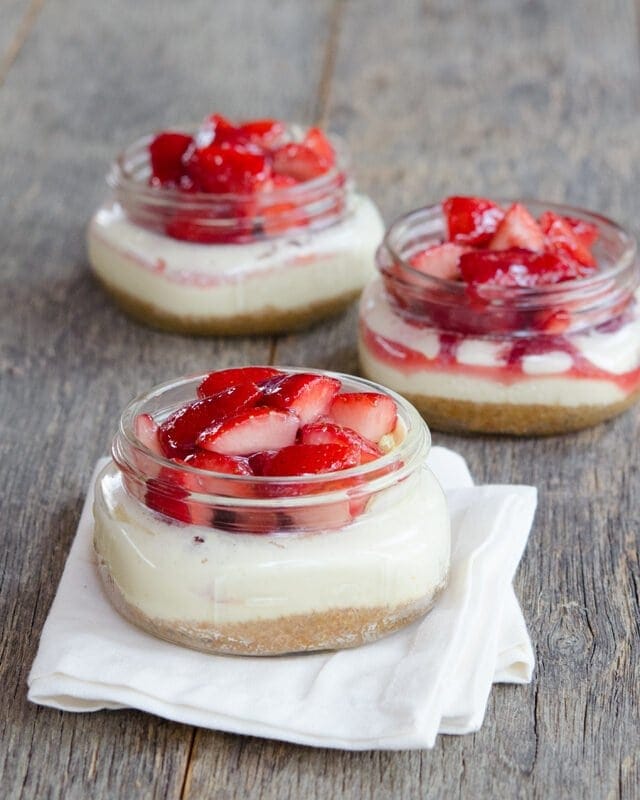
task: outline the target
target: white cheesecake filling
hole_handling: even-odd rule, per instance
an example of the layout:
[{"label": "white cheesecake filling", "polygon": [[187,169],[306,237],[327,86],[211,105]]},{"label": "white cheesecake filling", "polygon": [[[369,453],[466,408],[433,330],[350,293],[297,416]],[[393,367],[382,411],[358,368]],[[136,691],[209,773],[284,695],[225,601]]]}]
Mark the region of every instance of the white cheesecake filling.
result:
[{"label": "white cheesecake filling", "polygon": [[[422,355],[435,363],[422,369],[403,367],[400,358],[397,368],[371,351],[361,336],[359,346],[361,364],[367,376],[402,393],[487,403],[537,404],[573,407],[583,405],[607,405],[624,399],[628,393],[613,380],[576,377],[568,374],[574,364],[571,355],[562,351],[525,355],[522,360],[523,376],[510,374],[508,382],[464,372],[464,367],[502,368],[507,366],[509,346],[503,341],[468,336],[457,348],[455,358],[462,370],[441,369],[436,360],[440,350],[438,332],[434,329],[410,325],[395,312],[386,298],[381,280],[375,279],[364,291],[361,302],[360,314],[367,328],[389,341],[390,355],[393,359],[393,344],[397,343]],[[640,367],[640,319],[634,319],[612,333],[593,331],[579,335],[573,333],[569,340],[582,356],[597,368],[611,373],[612,377],[630,372]]]},{"label": "white cheesecake filling", "polygon": [[300,308],[361,290],[374,272],[374,254],[384,232],[383,222],[374,204],[366,196],[354,195],[351,199],[351,208],[344,220],[320,231],[303,231],[269,240],[243,244],[198,244],[176,240],[145,229],[129,221],[118,203],[103,206],[93,217],[88,232],[89,259],[94,270],[108,285],[168,313],[196,318],[227,317],[273,310],[285,311]]},{"label": "white cheesecake filling", "polygon": [[152,619],[223,625],[350,608],[393,607],[429,598],[446,580],[450,553],[449,518],[443,493],[432,473],[426,467],[371,499],[365,513],[343,529],[312,533],[256,535],[232,533],[202,526],[169,524],[126,493],[116,467],[112,463],[98,478],[94,514],[95,524],[94,545],[98,554],[127,602]]}]

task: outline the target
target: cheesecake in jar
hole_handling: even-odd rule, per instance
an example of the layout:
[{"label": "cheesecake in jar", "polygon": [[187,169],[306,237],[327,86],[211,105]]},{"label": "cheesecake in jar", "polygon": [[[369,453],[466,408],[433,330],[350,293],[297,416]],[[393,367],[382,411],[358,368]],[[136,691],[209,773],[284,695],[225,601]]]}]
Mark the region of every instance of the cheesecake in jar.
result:
[{"label": "cheesecake in jar", "polygon": [[450,552],[449,519],[443,492],[425,462],[430,444],[429,430],[415,409],[401,397],[369,382],[342,374],[251,366],[176,380],[153,389],[125,408],[113,446],[113,459],[96,479],[94,546],[103,586],[113,605],[132,623],[161,638],[206,652],[263,655],[352,647],[373,641],[419,618],[429,610],[447,581]]},{"label": "cheesecake in jar", "polygon": [[267,334],[302,328],[343,309],[358,296],[373,272],[373,254],[383,235],[383,224],[373,201],[354,190],[344,143],[316,128],[306,128],[273,120],[255,120],[234,124],[216,113],[189,130],[165,131],[136,141],[117,156],[106,179],[112,193],[94,215],[88,229],[88,257],[95,276],[119,305],[138,320],[159,328],[187,334]]},{"label": "cheesecake in jar", "polygon": [[363,374],[405,395],[423,414],[432,428],[448,431],[533,435],[558,434],[583,428],[613,417],[630,407],[640,397],[640,313],[638,303],[639,270],[634,237],[615,223],[589,211],[541,202],[498,203],[485,198],[451,197],[442,203],[413,211],[392,224],[377,254],[378,275],[364,291],[360,306],[359,351]]}]

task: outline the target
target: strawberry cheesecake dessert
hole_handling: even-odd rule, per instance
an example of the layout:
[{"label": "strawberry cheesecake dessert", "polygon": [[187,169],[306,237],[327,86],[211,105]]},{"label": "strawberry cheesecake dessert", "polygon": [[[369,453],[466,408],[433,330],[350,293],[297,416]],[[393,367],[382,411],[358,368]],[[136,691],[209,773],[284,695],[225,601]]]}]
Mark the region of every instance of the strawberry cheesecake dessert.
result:
[{"label": "strawberry cheesecake dessert", "polygon": [[363,373],[405,395],[425,416],[431,427],[443,430],[520,434],[555,434],[584,428],[621,413],[640,397],[640,350],[639,269],[634,238],[612,221],[584,210],[534,201],[499,203],[484,198],[453,196],[436,205],[415,210],[392,224],[377,254],[378,275],[364,291],[360,308],[359,347]]},{"label": "strawberry cheesecake dessert", "polygon": [[358,296],[373,272],[373,256],[385,230],[375,204],[354,189],[343,144],[318,128],[304,128],[271,119],[234,123],[215,113],[195,129],[165,131],[139,139],[117,157],[106,179],[113,193],[93,217],[88,228],[88,256],[95,275],[122,308],[141,321],[164,329],[193,334],[224,334],[273,333],[303,327],[345,307]]},{"label": "strawberry cheesecake dessert", "polygon": [[415,409],[403,398],[368,381],[340,374],[260,366],[228,369],[162,384],[131,403],[123,412],[112,450],[113,460],[96,479],[94,546],[103,586],[113,605],[129,620],[148,632],[172,642],[208,652],[261,655],[350,647],[372,641],[426,614],[447,580],[450,553],[449,520],[443,492],[425,462],[430,444],[429,430]]}]

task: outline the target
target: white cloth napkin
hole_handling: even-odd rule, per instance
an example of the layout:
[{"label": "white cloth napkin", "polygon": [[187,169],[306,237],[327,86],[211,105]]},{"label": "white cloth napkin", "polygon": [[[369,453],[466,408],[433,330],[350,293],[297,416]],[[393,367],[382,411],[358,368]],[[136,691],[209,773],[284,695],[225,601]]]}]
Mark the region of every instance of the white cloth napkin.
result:
[{"label": "white cloth napkin", "polygon": [[117,615],[104,595],[95,568],[92,545],[92,488],[88,493],[73,546],[42,634],[38,653],[28,678],[30,701],[70,712],[132,707],[187,724],[317,746],[354,750],[432,748],[438,733],[461,734],[480,728],[492,682],[526,683],[531,680],[534,658],[522,613],[511,582],[526,543],[536,505],[536,489],[526,486],[474,486],[464,459],[450,450],[434,447],[428,461],[445,489],[452,519],[452,557],[450,583],[426,618],[377,642],[350,650],[266,658],[207,655],[167,643],[141,631]]}]

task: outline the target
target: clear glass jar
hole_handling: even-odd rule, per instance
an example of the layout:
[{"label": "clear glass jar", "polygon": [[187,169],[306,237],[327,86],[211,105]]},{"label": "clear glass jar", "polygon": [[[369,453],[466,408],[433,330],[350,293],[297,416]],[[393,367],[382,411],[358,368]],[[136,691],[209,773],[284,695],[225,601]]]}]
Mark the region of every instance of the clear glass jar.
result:
[{"label": "clear glass jar", "polygon": [[634,237],[610,220],[580,209],[543,202],[525,200],[525,204],[535,216],[546,210],[595,224],[600,234],[593,251],[600,268],[593,276],[537,288],[505,287],[485,284],[471,287],[461,282],[432,277],[410,267],[411,257],[445,238],[445,222],[440,204],[413,211],[391,225],[377,254],[378,275],[364,291],[360,307],[359,350],[363,374],[404,394],[423,414],[431,427],[439,430],[517,434],[555,434],[583,428],[617,415],[640,397],[640,314],[637,295],[640,276]]},{"label": "clear glass jar", "polygon": [[[291,186],[248,195],[187,192],[150,184],[149,145],[153,137],[147,136],[133,143],[116,158],[106,179],[113,193],[92,218],[88,231],[89,260],[96,276],[123,309],[141,321],[164,329],[194,334],[223,334],[276,333],[306,326],[345,307],[357,297],[373,272],[373,256],[385,229],[373,201],[355,191],[349,172],[345,146],[335,137],[330,138],[337,155],[336,165],[319,177]],[[301,139],[305,131],[291,125],[292,134]]]},{"label": "clear glass jar", "polygon": [[[361,379],[328,372],[342,381],[345,390],[387,392],[397,404],[399,421],[395,435],[396,444],[386,455],[357,467],[333,473],[284,478],[227,475],[179,465],[152,453],[134,435],[134,419],[147,412],[160,422],[195,396],[203,375],[161,384],[125,408],[112,447],[113,460],[99,475],[96,482],[94,544],[103,585],[113,604],[127,619],[156,636],[203,651],[258,655],[349,647],[372,641],[414,620],[428,610],[447,581],[450,554],[449,521],[443,492],[425,461],[431,443],[428,428],[412,406],[396,394]],[[156,494],[165,490],[172,516],[149,509],[147,502],[150,483]],[[190,487],[176,494],[176,483]]]}]

